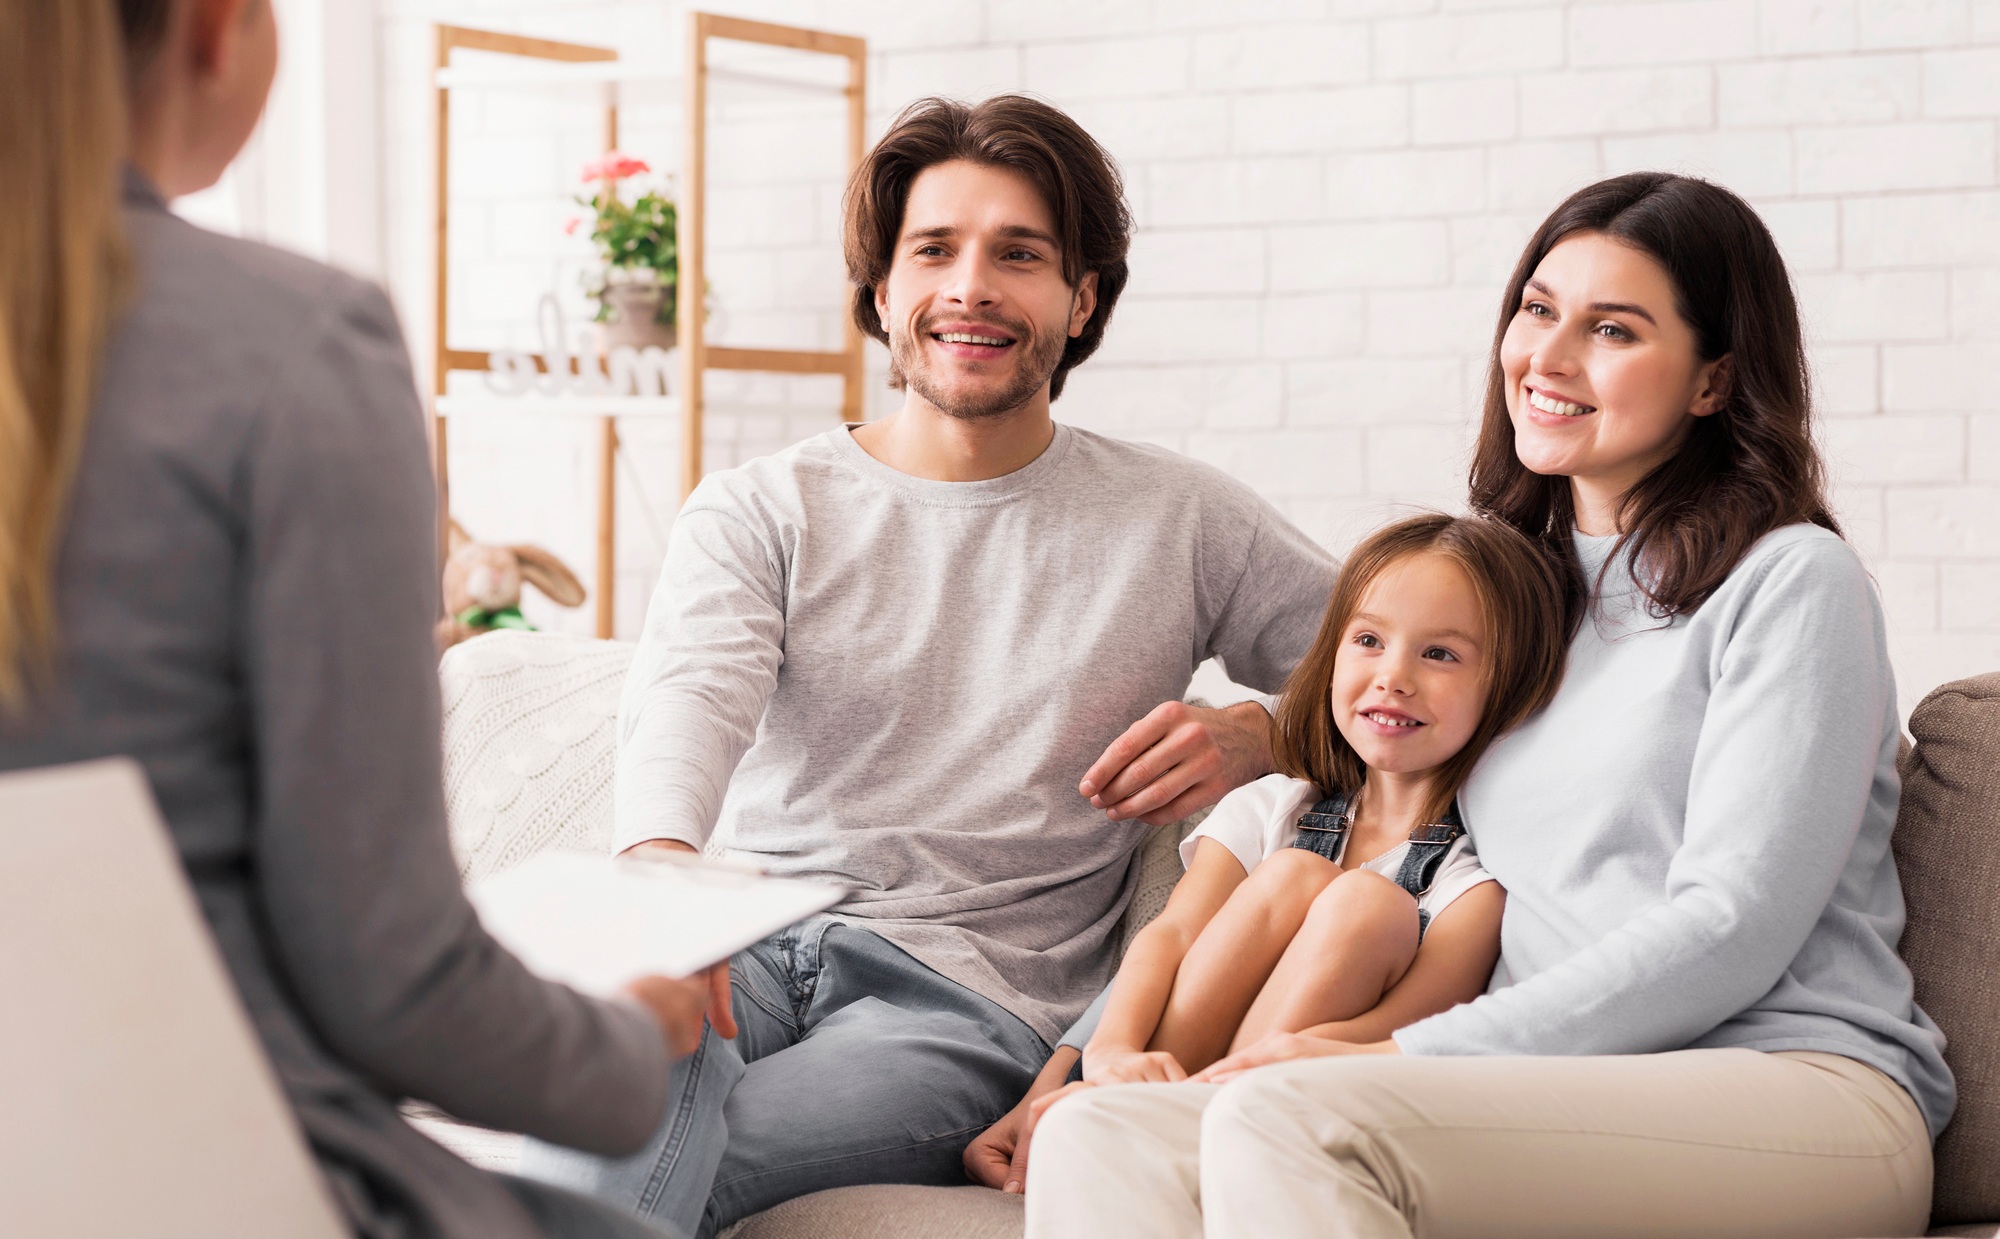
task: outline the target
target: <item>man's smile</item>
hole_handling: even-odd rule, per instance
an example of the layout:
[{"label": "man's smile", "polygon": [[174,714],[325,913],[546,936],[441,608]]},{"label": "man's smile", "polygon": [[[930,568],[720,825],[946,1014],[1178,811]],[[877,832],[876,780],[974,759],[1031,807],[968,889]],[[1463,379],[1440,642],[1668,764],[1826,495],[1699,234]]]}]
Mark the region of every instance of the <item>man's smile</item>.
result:
[{"label": "man's smile", "polygon": [[1005,356],[1008,349],[1018,342],[1018,336],[1012,332],[989,324],[953,323],[943,329],[931,328],[925,332],[941,350],[950,356],[975,361],[993,360]]}]

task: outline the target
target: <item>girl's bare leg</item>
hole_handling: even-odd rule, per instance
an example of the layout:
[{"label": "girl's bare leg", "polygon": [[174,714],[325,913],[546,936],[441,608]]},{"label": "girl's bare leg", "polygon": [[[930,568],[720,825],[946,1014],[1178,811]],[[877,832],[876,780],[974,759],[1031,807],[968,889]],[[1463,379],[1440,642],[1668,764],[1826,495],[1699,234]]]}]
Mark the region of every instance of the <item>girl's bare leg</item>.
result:
[{"label": "girl's bare leg", "polygon": [[1232,1034],[1299,930],[1316,898],[1343,873],[1337,865],[1314,853],[1290,847],[1259,862],[1190,946],[1177,972],[1167,1005],[1148,1048],[1171,1053],[1190,1074],[1217,1060],[1229,1049]]},{"label": "girl's bare leg", "polygon": [[1375,1007],[1412,964],[1419,943],[1416,901],[1396,883],[1373,871],[1359,869],[1343,873],[1314,899],[1303,922],[1242,1019],[1229,1048],[1238,1052],[1271,1032],[1298,1032],[1321,1023],[1351,1019]]}]

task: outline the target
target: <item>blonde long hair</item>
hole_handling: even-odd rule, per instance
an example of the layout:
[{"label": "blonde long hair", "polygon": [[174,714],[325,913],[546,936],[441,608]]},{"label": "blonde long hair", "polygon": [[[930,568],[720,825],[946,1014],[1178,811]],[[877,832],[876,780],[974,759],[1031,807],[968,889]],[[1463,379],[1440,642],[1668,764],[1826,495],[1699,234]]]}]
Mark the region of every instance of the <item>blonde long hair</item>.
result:
[{"label": "blonde long hair", "polygon": [[65,506],[81,450],[103,348],[127,285],[129,266],[120,216],[120,175],[128,140],[125,44],[114,0],[0,0],[0,184],[7,188],[0,196],[0,715],[20,711],[54,646],[56,630],[53,572]]}]

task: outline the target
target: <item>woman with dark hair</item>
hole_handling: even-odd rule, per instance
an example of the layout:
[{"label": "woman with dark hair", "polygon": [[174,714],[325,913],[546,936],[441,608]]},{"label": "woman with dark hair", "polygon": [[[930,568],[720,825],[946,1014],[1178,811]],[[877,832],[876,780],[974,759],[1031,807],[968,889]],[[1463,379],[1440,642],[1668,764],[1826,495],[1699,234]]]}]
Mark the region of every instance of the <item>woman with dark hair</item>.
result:
[{"label": "woman with dark hair", "polygon": [[1736,195],[1690,177],[1633,173],[1579,191],[1537,230],[1512,277],[1496,333],[1472,490],[1474,508],[1516,524],[1566,567],[1574,628],[1566,681],[1549,708],[1494,745],[1460,797],[1484,865],[1508,889],[1500,961],[1487,994],[1368,1044],[1278,1033],[1180,1084],[1088,1090],[1053,1107],[1036,1138],[1027,1192],[1030,1235],[1920,1235],[1930,1200],[1930,1142],[1952,1114],[1954,1085],[1896,949],[1905,912],[1888,841],[1898,802],[1898,721],[1879,598],[1824,501],[1798,318],[1788,276],[1766,228]]},{"label": "woman with dark hair", "polygon": [[0,771],[127,754],[141,763],[221,954],[339,1209],[355,1235],[404,1239],[638,1239],[667,1232],[561,1190],[477,1170],[403,1122],[396,1100],[421,1097],[469,1120],[612,1152],[636,1147],[662,1118],[678,1054],[700,1039],[710,985],[647,977],[622,1002],[601,1002],[536,977],[484,932],[461,890],[445,831],[433,623],[439,609],[433,494],[418,403],[395,316],[381,290],[301,258],[199,230],[168,213],[166,199],[213,184],[253,131],[274,74],[277,43],[271,0],[0,0],[0,466]]}]

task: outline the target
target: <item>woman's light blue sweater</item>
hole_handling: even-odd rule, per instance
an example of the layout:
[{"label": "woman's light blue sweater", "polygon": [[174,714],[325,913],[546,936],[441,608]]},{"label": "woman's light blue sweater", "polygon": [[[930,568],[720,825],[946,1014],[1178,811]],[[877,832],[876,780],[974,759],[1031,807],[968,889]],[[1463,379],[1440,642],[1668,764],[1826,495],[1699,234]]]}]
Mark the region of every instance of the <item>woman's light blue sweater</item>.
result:
[{"label": "woman's light blue sweater", "polygon": [[[1605,574],[1595,610],[1573,643],[1565,682],[1551,707],[1493,746],[1464,790],[1460,805],[1483,862],[1508,891],[1499,964],[1487,995],[1396,1033],[1405,1054],[1603,1055],[1718,1047],[1835,1052],[1876,1066],[1911,1092],[1935,1136],[1951,1115],[1956,1095],[1936,1025],[1914,1004],[1911,975],[1897,954],[1905,907],[1889,844],[1900,792],[1895,762],[1900,727],[1879,599],[1855,552],[1828,530],[1796,524],[1766,535],[1696,613],[1665,623],[1653,616],[1623,559]],[[1592,581],[1609,558],[1616,539],[1576,536],[1577,550]]]}]

